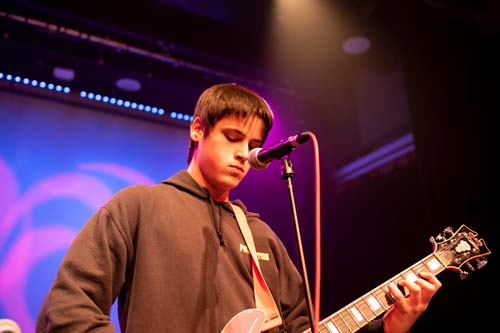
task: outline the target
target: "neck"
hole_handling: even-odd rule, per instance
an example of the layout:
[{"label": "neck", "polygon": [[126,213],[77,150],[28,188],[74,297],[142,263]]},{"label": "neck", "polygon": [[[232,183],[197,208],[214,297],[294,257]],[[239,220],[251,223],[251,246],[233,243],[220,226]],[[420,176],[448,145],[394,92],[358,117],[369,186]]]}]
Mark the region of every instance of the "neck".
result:
[{"label": "neck", "polygon": [[221,202],[229,202],[229,190],[219,191],[208,183],[207,183],[201,174],[200,170],[191,164],[190,163],[187,170],[190,175],[199,185],[207,190],[210,196],[214,201]]},{"label": "neck", "polygon": [[229,193],[230,192],[225,192],[222,194],[220,194],[214,193],[214,191],[208,187],[205,187],[208,191],[209,194],[213,200],[221,203],[225,202],[228,203],[229,201],[228,197]]}]

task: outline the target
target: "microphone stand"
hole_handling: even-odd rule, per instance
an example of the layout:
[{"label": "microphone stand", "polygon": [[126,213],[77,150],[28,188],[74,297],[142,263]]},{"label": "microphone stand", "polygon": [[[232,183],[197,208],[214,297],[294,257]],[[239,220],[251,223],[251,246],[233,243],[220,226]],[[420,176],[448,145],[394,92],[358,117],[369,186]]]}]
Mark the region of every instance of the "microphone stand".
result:
[{"label": "microphone stand", "polygon": [[289,155],[282,159],[282,174],[281,179],[287,180],[292,213],[294,224],[295,235],[299,253],[301,266],[302,270],[302,276],[304,283],[306,299],[311,330],[315,329],[314,328],[314,314],[307,271],[304,253],[302,243],[295,202],[293,188],[291,179],[294,177],[294,173],[289,153]]}]

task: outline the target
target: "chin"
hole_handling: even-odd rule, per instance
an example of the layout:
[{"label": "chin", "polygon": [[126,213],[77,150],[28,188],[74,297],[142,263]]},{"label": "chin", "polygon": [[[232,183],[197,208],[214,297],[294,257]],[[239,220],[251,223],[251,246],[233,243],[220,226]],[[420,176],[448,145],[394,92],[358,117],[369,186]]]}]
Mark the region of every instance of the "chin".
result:
[{"label": "chin", "polygon": [[234,176],[228,176],[223,182],[225,186],[229,188],[230,189],[232,189],[238,186],[243,178],[244,177]]}]

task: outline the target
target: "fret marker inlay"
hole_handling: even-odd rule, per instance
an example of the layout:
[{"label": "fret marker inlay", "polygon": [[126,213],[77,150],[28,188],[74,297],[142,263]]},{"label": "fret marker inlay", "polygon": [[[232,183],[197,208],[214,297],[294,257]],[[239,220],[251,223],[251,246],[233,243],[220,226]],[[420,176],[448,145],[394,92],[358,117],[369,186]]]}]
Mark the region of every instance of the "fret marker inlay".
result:
[{"label": "fret marker inlay", "polygon": [[370,296],[367,300],[367,302],[369,305],[371,309],[374,313],[381,308],[381,306],[379,302],[374,296]]},{"label": "fret marker inlay", "polygon": [[436,271],[440,269],[441,268],[441,264],[437,259],[433,258],[427,262],[428,267],[433,271]]},{"label": "fret marker inlay", "polygon": [[355,307],[351,307],[350,310],[350,311],[353,315],[355,319],[356,319],[358,323],[362,321],[363,319],[363,318],[361,314]]},{"label": "fret marker inlay", "polygon": [[416,281],[418,278],[416,274],[414,272],[410,271],[407,275],[406,273],[405,279],[412,282]]},{"label": "fret marker inlay", "polygon": [[328,322],[327,325],[326,325],[329,330],[329,332],[336,333],[340,333],[340,332],[335,326],[332,322]]}]

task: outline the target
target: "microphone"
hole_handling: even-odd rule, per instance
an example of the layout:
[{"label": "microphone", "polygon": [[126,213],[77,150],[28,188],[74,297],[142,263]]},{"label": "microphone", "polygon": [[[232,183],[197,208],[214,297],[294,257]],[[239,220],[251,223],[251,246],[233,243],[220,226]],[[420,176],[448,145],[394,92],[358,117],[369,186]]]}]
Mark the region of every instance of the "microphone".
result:
[{"label": "microphone", "polygon": [[252,149],[249,153],[248,159],[250,166],[256,169],[263,169],[267,167],[271,161],[282,158],[292,152],[298,145],[303,143],[307,141],[310,137],[310,132],[304,132],[298,135],[294,135],[280,141],[268,147],[264,148],[261,147]]}]

